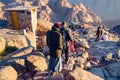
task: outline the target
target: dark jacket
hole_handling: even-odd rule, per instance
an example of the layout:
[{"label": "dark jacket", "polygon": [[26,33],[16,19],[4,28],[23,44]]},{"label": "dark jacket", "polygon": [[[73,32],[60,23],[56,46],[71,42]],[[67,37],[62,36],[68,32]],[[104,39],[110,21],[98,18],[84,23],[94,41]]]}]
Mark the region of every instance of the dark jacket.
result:
[{"label": "dark jacket", "polygon": [[96,35],[100,37],[102,36],[103,32],[102,30],[97,29]]},{"label": "dark jacket", "polygon": [[59,28],[58,28],[55,26],[53,26],[51,31],[50,29],[47,33],[47,44],[50,50],[50,56],[53,57],[60,57],[61,56],[63,47],[62,42],[62,36],[60,32]]}]

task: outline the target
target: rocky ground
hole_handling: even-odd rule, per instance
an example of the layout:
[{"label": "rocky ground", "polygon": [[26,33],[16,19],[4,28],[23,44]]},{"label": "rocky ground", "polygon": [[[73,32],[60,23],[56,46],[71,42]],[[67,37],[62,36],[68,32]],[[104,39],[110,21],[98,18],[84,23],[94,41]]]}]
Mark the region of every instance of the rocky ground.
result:
[{"label": "rocky ground", "polygon": [[[85,50],[85,51],[89,53],[87,54],[81,51],[81,53],[75,54],[71,57],[70,56],[69,61],[66,68],[64,65],[63,69],[64,68],[62,72],[58,75],[57,75],[51,79],[54,80],[118,80],[120,79],[119,72],[119,62],[120,64],[119,60],[120,60],[118,55],[120,54],[119,52],[120,48],[119,47],[118,42],[111,41],[103,42],[105,41],[98,42],[94,42],[94,41],[90,43],[89,44],[90,48]],[[47,72],[37,72],[34,77],[35,80],[48,80]],[[86,60],[89,58],[91,60]],[[81,54],[83,55],[80,55]]]},{"label": "rocky ground", "polygon": [[[82,4],[77,4],[73,6],[68,3],[67,0],[61,0],[56,2],[55,0],[45,1],[41,0],[37,2],[32,1],[27,3],[26,2],[26,6],[35,5],[39,6],[38,16],[37,31],[37,36],[34,36],[32,32],[28,31],[24,35],[23,30],[22,30],[0,29],[0,57],[2,54],[2,61],[0,61],[0,80],[33,80],[45,80],[50,80],[48,79],[57,80],[120,80],[120,68],[119,70],[120,64],[119,66],[120,60],[120,47],[119,36],[118,31],[114,30],[115,28],[111,30],[104,25],[104,32],[109,32],[108,37],[109,37],[108,41],[103,41],[95,42],[95,39],[96,35],[95,35],[97,27],[102,24],[100,19],[95,13],[90,10],[92,9],[87,8]],[[47,48],[45,47],[46,43],[46,35],[47,30],[49,30],[53,24],[49,21],[55,22],[56,21],[60,21],[63,20],[67,20],[70,23],[68,24],[74,26],[72,30],[73,35],[74,39],[74,43],[75,49],[74,53],[70,53],[69,58],[68,65],[64,64],[64,54],[63,57],[63,70],[58,74],[53,77],[49,76],[48,77],[48,72],[47,70],[48,66],[49,56],[44,56],[47,52]],[[70,24],[71,20],[72,20],[81,23],[75,26],[73,22],[71,23]],[[5,5],[1,2],[0,6],[2,12],[2,6],[7,5],[7,2]],[[13,47],[17,48],[13,50],[10,50],[13,49]],[[54,5],[55,4],[58,6],[54,7]],[[8,52],[6,48],[9,48]],[[20,1],[18,0],[18,4],[21,0]],[[37,44],[36,41],[36,37],[37,39]]]},{"label": "rocky ground", "polygon": [[[119,70],[120,64],[119,66],[120,56],[119,39],[117,35],[114,30],[107,30],[105,31],[109,32],[109,40],[107,41],[103,41],[95,42],[95,31],[96,29],[92,27],[90,28],[86,27],[82,28],[84,27],[79,28],[79,29],[75,27],[76,30],[73,31],[74,40],[75,44],[75,52],[70,54],[69,60],[67,64],[68,65],[64,64],[64,54],[63,57],[63,70],[58,74],[53,77],[49,76],[48,75],[47,69],[48,67],[49,56],[46,57],[43,55],[47,53],[44,51],[48,49],[44,48],[43,51],[44,52],[38,52],[40,51],[34,52],[34,48],[30,45],[28,44],[24,45],[20,45],[16,42],[22,41],[20,40],[23,39],[24,42],[20,44],[25,44],[26,38],[26,36],[24,39],[24,35],[22,35],[18,36],[22,38],[20,38],[9,37],[10,35],[7,34],[12,34],[11,37],[14,33],[15,34],[14,36],[17,36],[20,34],[15,31],[13,31],[13,33],[4,34],[9,30],[7,29],[2,29],[1,34],[1,36],[4,35],[2,40],[2,36],[1,38],[1,44],[4,45],[9,43],[10,46],[12,46],[13,45],[19,48],[17,51],[10,53],[6,56],[3,59],[0,63],[0,79],[5,80],[23,80],[26,78],[27,80],[31,80],[31,79],[30,75],[33,74],[33,80],[50,80],[48,79],[57,80],[118,80],[120,79]],[[12,41],[11,45],[10,44],[11,40]],[[5,44],[5,40],[7,41]],[[87,30],[87,34],[86,32]],[[12,76],[11,74],[12,72]]]}]

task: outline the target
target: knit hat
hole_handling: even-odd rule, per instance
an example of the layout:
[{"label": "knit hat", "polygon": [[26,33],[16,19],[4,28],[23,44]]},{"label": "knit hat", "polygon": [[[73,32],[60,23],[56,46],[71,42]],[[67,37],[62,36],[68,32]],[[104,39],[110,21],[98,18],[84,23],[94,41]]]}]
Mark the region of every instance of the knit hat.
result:
[{"label": "knit hat", "polygon": [[62,27],[61,26],[61,24],[59,23],[55,23],[55,26],[58,28]]}]

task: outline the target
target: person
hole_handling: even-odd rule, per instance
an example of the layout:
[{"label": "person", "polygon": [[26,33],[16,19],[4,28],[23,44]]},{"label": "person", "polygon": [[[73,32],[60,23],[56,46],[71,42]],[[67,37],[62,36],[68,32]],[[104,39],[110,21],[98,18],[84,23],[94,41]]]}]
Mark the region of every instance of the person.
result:
[{"label": "person", "polygon": [[69,41],[72,41],[72,37],[70,33],[72,31],[68,28],[67,27],[67,23],[66,22],[62,22],[60,31],[62,35],[63,43],[63,51],[61,52],[65,53],[65,60],[66,64],[68,60],[68,56],[69,46]]},{"label": "person", "polygon": [[62,43],[62,36],[60,32],[60,30],[61,24],[57,23],[55,23],[52,27],[52,29],[47,32],[47,44],[49,48],[50,52],[50,57],[48,69],[49,70],[49,74],[51,74],[53,76],[57,73],[61,71],[62,69],[62,57],[61,59],[63,46]]},{"label": "person", "polygon": [[102,26],[99,26],[97,29],[96,36],[97,36],[95,41],[99,41],[103,33],[102,28]]},{"label": "person", "polygon": [[103,37],[102,35],[102,40],[107,41],[108,39],[108,33],[104,33]]}]

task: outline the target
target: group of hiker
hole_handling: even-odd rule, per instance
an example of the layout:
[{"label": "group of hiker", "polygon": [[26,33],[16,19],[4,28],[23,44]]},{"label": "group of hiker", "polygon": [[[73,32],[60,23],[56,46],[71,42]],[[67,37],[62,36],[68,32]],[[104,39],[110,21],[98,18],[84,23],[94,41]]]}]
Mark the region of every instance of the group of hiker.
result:
[{"label": "group of hiker", "polygon": [[56,23],[52,26],[51,31],[50,29],[47,33],[47,44],[49,48],[49,54],[50,52],[49,56],[50,55],[49,65],[48,69],[50,74],[54,75],[56,72],[60,72],[62,69],[62,55],[64,52],[65,56],[65,62],[66,64],[68,60],[68,56],[69,48],[70,44],[69,43],[73,41],[71,31],[68,27],[67,29],[67,23],[65,22],[61,22],[63,23]]},{"label": "group of hiker", "polygon": [[[73,53],[74,51],[74,45],[72,33],[71,29],[67,27],[67,22],[63,22],[61,23],[56,23],[52,26],[51,30],[48,31],[46,35],[47,35],[47,40],[46,38],[48,49],[49,47],[49,53],[50,57],[48,71],[49,69],[49,74],[53,75],[62,70],[62,65],[63,67],[62,62],[62,55],[64,55],[65,59],[64,61],[66,65],[68,61],[68,58],[70,49]],[[109,40],[108,39],[107,33],[106,32],[104,36],[103,33],[103,31],[101,26],[99,26],[96,32],[96,36],[97,36],[95,41],[100,41],[101,39],[105,41]]]}]

